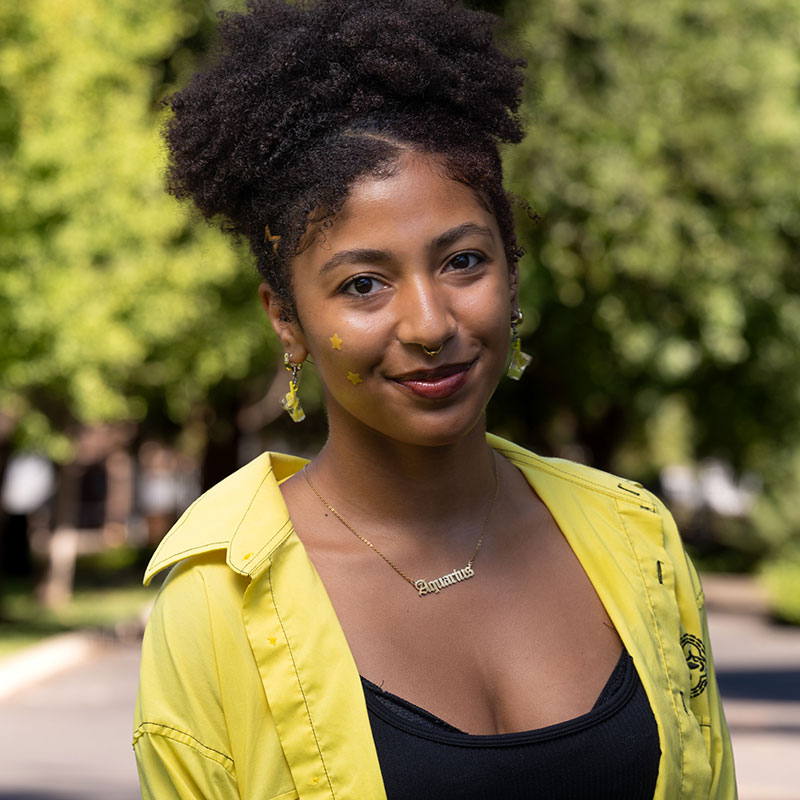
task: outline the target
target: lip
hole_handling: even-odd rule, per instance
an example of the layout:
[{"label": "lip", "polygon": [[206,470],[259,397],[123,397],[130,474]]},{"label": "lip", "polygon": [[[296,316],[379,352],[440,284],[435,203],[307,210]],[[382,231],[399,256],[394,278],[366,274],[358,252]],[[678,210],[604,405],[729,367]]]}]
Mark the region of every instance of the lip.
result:
[{"label": "lip", "polygon": [[461,389],[466,382],[470,372],[477,359],[467,362],[442,365],[433,369],[426,369],[416,370],[389,378],[404,389],[417,396],[427,399],[439,400],[448,398]]}]

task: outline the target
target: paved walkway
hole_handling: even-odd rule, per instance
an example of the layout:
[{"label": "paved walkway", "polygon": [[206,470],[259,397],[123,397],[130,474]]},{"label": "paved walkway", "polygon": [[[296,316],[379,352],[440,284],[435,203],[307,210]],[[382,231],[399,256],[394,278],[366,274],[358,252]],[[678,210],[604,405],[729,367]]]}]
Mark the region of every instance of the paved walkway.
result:
[{"label": "paved walkway", "polygon": [[140,797],[131,741],[133,707],[135,700],[139,655],[139,643],[97,644],[83,662],[18,692],[0,703],[0,800],[136,800]]},{"label": "paved walkway", "polygon": [[[136,800],[138,796],[136,773],[130,744],[132,710],[135,696],[138,662],[138,643],[98,645],[87,650],[82,663],[0,699],[0,800]],[[800,800],[800,630],[771,625],[761,613],[762,605],[750,582],[708,577],[705,581],[708,602],[712,644],[734,743],[741,800]]]},{"label": "paved walkway", "polygon": [[800,800],[800,628],[772,624],[765,615],[763,600],[750,580],[726,576],[705,576],[704,581],[709,617],[709,625],[714,658],[728,722],[731,731],[741,800]]}]

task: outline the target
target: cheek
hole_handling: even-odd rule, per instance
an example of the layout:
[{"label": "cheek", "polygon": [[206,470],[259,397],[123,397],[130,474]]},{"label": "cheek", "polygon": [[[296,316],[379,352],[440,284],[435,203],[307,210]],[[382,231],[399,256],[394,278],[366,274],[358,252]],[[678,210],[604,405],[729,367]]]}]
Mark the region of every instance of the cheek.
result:
[{"label": "cheek", "polygon": [[375,365],[382,361],[386,351],[386,337],[377,319],[370,320],[370,324],[340,319],[319,321],[314,327],[313,331],[308,331],[311,344],[310,353],[323,382],[332,389],[357,387]]},{"label": "cheek", "polygon": [[511,306],[507,290],[500,286],[497,292],[477,294],[463,309],[466,317],[469,321],[469,326],[476,336],[487,340],[487,343],[507,344],[510,340],[510,328]]}]

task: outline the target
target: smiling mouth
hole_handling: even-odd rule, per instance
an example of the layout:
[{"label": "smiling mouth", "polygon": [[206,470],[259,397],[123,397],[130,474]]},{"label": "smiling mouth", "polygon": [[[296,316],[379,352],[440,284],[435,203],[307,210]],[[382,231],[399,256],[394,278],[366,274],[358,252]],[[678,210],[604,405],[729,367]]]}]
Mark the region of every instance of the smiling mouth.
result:
[{"label": "smiling mouth", "polygon": [[445,365],[429,370],[418,370],[389,378],[394,382],[414,395],[428,399],[444,399],[456,393],[465,384],[471,369],[478,359],[467,362]]}]

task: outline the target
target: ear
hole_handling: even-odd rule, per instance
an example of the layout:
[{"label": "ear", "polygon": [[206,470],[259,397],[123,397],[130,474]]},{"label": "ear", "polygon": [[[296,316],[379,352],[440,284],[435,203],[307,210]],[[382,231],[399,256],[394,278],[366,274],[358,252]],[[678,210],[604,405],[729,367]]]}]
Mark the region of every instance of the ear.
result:
[{"label": "ear", "polygon": [[518,263],[515,261],[509,265],[509,291],[510,307],[512,312],[519,308],[519,299],[518,295],[519,285],[519,270]]},{"label": "ear", "polygon": [[279,298],[270,285],[266,283],[261,283],[258,290],[259,297],[274,331],[278,337],[285,352],[291,355],[292,363],[302,363],[307,358],[308,354],[302,329],[295,315],[286,308],[285,301]]}]

